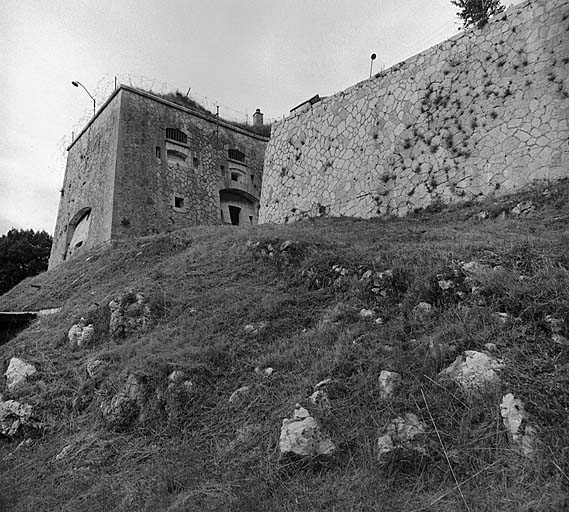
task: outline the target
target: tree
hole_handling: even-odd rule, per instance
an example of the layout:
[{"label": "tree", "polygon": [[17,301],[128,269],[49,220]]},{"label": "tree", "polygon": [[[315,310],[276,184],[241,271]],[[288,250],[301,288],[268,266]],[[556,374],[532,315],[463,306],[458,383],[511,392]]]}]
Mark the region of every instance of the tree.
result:
[{"label": "tree", "polygon": [[22,280],[27,277],[33,276],[47,269],[48,261],[52,243],[52,237],[44,231],[24,230],[11,229],[8,233],[0,237],[0,295],[6,292]]},{"label": "tree", "polygon": [[456,15],[463,20],[464,28],[474,25],[480,28],[484,26],[488,21],[490,17],[505,10],[505,6],[501,5],[501,0],[451,0],[451,3],[462,10]]}]

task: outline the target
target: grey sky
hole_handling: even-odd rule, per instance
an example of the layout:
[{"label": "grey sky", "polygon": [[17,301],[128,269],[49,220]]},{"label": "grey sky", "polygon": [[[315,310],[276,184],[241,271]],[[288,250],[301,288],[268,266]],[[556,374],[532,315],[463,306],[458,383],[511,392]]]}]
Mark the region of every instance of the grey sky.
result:
[{"label": "grey sky", "polygon": [[179,89],[185,93],[191,87],[190,97],[220,107],[220,115],[240,119],[260,107],[267,118],[282,118],[295,105],[317,93],[328,96],[369,76],[369,54],[377,53],[374,70],[390,66],[455,34],[460,26],[455,16],[456,8],[447,0],[51,0],[3,0],[0,8],[0,235],[11,227],[43,229],[53,233],[65,163],[65,146],[70,142],[72,131],[78,132],[92,113],[92,103],[85,92],[70,85],[73,79],[85,84],[100,104],[112,92],[115,74],[121,82],[160,92]]}]

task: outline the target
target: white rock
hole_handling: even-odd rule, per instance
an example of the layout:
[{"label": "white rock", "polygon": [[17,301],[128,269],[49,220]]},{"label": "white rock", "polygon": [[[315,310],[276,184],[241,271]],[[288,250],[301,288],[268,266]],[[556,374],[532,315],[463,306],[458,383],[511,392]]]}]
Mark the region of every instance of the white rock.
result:
[{"label": "white rock", "polygon": [[371,277],[373,276],[373,271],[371,270],[367,270],[367,271],[363,273],[360,279],[363,281],[363,280],[367,280],[372,278]]},{"label": "white rock", "polygon": [[505,324],[509,320],[510,316],[508,313],[502,312],[496,312],[495,314],[494,312],[494,317],[502,323]]},{"label": "white rock", "polygon": [[377,457],[380,462],[384,460],[386,455],[396,449],[415,452],[421,455],[426,455],[427,451],[423,440],[426,429],[426,425],[418,419],[416,415],[412,413],[408,413],[403,417],[397,417],[390,423],[385,434],[379,437],[377,443]]},{"label": "white rock", "polygon": [[57,461],[61,460],[66,457],[71,450],[72,449],[72,445],[70,444],[68,445],[67,445],[56,455],[55,460]]},{"label": "white rock", "polygon": [[69,330],[68,335],[69,344],[71,348],[77,348],[89,346],[93,341],[95,332],[92,324],[87,325],[85,319],[82,318],[78,324],[74,324]]},{"label": "white rock", "polygon": [[392,396],[396,388],[400,385],[401,381],[401,375],[398,373],[385,370],[382,370],[380,374],[379,379],[380,396],[383,400]]},{"label": "white rock", "polygon": [[248,393],[250,390],[250,386],[243,386],[232,393],[229,399],[229,403],[233,405],[235,405],[241,402]]},{"label": "white rock", "polygon": [[508,438],[516,450],[525,457],[532,458],[535,453],[537,430],[532,426],[527,424],[528,416],[520,399],[516,399],[513,394],[509,393],[504,396],[500,405],[500,412],[503,419],[503,423],[508,433]]},{"label": "white rock", "polygon": [[454,285],[453,281],[449,280],[439,280],[438,283],[439,288],[441,288],[441,290],[447,290],[454,287]]},{"label": "white rock", "polygon": [[362,308],[359,313],[360,318],[365,319],[370,319],[374,317],[375,315],[374,311],[373,310]]},{"label": "white rock", "polygon": [[268,367],[264,369],[264,375],[268,377],[269,377],[273,374],[274,370],[272,367]]},{"label": "white rock", "polygon": [[500,379],[496,371],[503,367],[503,364],[498,360],[480,352],[469,350],[461,355],[448,367],[439,373],[439,377],[447,377],[456,381],[465,391],[474,393],[481,390],[486,386],[498,384]]},{"label": "white rock", "polygon": [[297,404],[292,420],[287,418],[283,419],[279,442],[280,451],[284,454],[291,453],[301,456],[332,455],[336,449],[335,445],[330,438],[322,433],[319,425],[315,418],[312,417],[308,411]]},{"label": "white rock", "polygon": [[497,350],[497,345],[494,343],[488,342],[490,343],[486,343],[484,346],[486,349],[487,350],[492,352]]},{"label": "white rock", "polygon": [[6,436],[11,437],[15,435],[21,426],[29,426],[36,427],[40,425],[32,420],[32,405],[22,404],[13,400],[7,400],[9,401],[0,402],[0,433]]},{"label": "white rock", "polygon": [[419,315],[429,314],[432,310],[432,306],[430,303],[424,302],[420,302],[414,307],[413,312]]},{"label": "white rock", "polygon": [[6,381],[6,387],[9,392],[13,391],[27,380],[27,378],[36,373],[36,368],[32,365],[16,357],[12,357],[5,373]]}]

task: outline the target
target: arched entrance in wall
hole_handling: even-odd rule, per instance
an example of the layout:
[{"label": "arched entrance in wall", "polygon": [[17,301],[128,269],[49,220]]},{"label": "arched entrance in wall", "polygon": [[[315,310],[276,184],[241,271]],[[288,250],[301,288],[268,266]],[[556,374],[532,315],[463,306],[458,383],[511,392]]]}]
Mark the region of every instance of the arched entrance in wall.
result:
[{"label": "arched entrance in wall", "polygon": [[227,224],[238,225],[253,225],[257,223],[257,202],[247,195],[239,193],[239,191],[231,190],[220,190],[220,195],[221,217],[223,222]]},{"label": "arched entrance in wall", "polygon": [[67,238],[66,249],[64,259],[70,258],[85,245],[88,237],[91,219],[91,208],[87,207],[82,209],[74,215],[68,226],[67,233]]}]

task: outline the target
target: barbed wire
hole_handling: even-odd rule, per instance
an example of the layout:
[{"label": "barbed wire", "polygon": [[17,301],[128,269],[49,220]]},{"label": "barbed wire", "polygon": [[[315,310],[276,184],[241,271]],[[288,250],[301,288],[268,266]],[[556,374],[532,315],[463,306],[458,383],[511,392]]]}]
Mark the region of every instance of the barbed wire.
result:
[{"label": "barbed wire", "polygon": [[[100,78],[98,82],[91,92],[98,106],[102,105],[112,94],[116,88],[122,84],[135,88],[144,90],[157,95],[164,95],[177,92],[200,105],[215,115],[219,107],[219,118],[232,122],[247,124],[252,124],[252,116],[253,112],[241,111],[226,105],[214,98],[195,92],[191,86],[185,91],[159,80],[138,75],[126,74],[107,75]],[[83,128],[91,118],[93,114],[92,109],[86,107],[72,129],[75,134]],[[264,118],[265,124],[269,124],[281,118]]]}]

